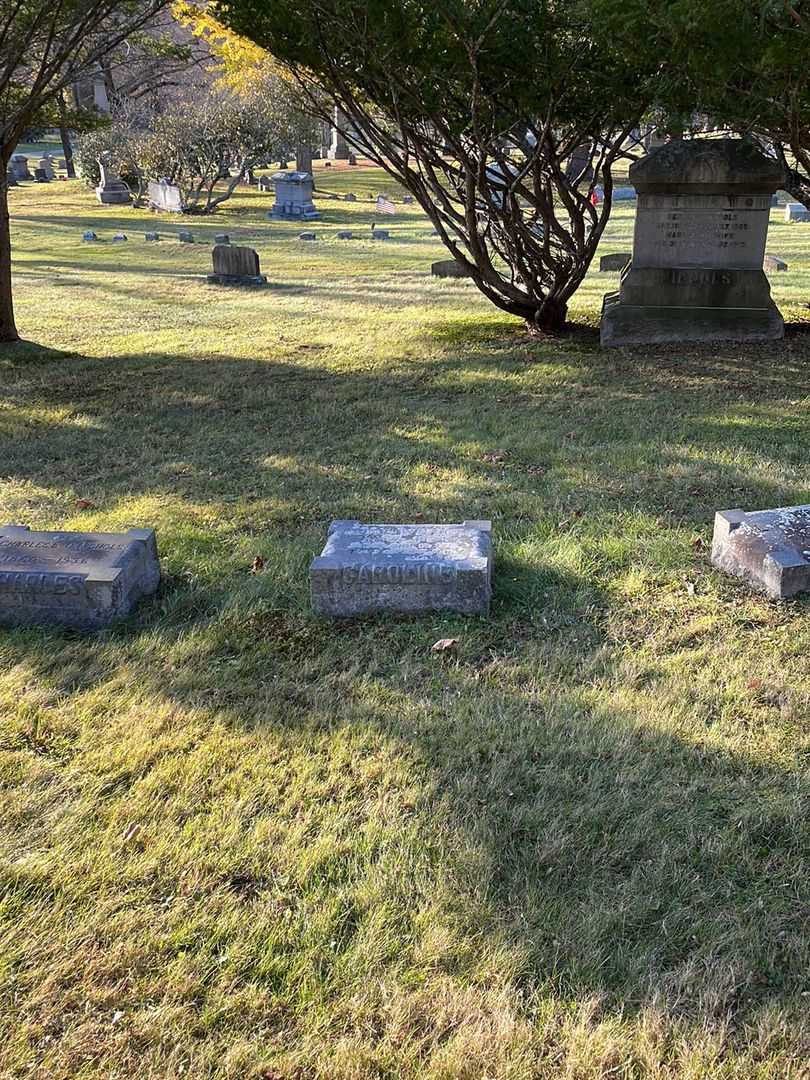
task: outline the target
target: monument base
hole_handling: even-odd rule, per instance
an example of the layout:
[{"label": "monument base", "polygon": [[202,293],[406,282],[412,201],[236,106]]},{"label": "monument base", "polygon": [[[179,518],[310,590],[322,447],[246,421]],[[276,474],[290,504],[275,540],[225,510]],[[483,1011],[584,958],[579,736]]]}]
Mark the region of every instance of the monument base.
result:
[{"label": "monument base", "polygon": [[764,309],[735,308],[640,306],[621,303],[619,292],[604,296],[600,332],[600,340],[603,347],[642,344],[676,343],[692,341],[757,341],[781,339],[784,335],[784,320],[772,300]]},{"label": "monument base", "polygon": [[289,221],[295,222],[321,220],[321,213],[314,209],[296,213],[291,213],[273,210],[267,213],[267,217],[272,220]]},{"label": "monument base", "polygon": [[251,276],[243,275],[219,274],[213,273],[207,276],[207,283],[212,284],[235,286],[259,287],[268,285],[267,277],[264,275]]},{"label": "monument base", "polygon": [[99,203],[105,205],[128,205],[131,201],[131,197],[129,189],[122,190],[118,189],[108,189],[96,188],[95,193]]}]

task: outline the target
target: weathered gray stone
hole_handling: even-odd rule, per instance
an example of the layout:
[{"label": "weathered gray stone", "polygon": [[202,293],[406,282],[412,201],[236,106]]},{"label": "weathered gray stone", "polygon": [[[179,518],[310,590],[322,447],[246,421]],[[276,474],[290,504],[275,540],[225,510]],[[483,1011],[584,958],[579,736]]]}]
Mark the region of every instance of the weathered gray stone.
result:
[{"label": "weathered gray stone", "polygon": [[229,234],[215,234],[214,241],[214,245],[218,246],[225,245],[229,245],[231,242]]},{"label": "weathered gray stone", "polygon": [[328,150],[327,155],[330,160],[348,160],[352,154],[351,149],[342,132],[339,128],[345,128],[348,122],[348,119],[343,111],[336,106],[334,110],[334,122],[332,126],[331,137],[331,142]]},{"label": "weathered gray stone", "polygon": [[810,221],[810,210],[801,204],[797,203],[788,203],[785,208],[785,222],[789,223],[796,222],[800,222],[805,223]]},{"label": "weathered gray stone", "polygon": [[208,283],[224,285],[258,286],[267,285],[267,277],[261,274],[258,254],[254,249],[227,244],[214,246],[212,254],[214,272],[207,277]]},{"label": "weathered gray stone", "polygon": [[160,234],[156,232],[145,232],[144,237],[145,241],[150,242],[160,242]]},{"label": "weathered gray stone", "polygon": [[98,238],[95,232],[91,230],[88,230],[83,233],[83,241],[88,242],[94,242],[98,240]]},{"label": "weathered gray stone", "polygon": [[182,213],[184,209],[180,188],[163,179],[159,181],[150,181],[148,185],[148,204],[154,209],[167,212]]},{"label": "weathered gray stone", "polygon": [[766,254],[764,260],[764,268],[766,272],[786,272],[788,269],[788,264],[783,260],[775,256]]},{"label": "weathered gray stone", "polygon": [[349,240],[353,239],[353,232],[347,230],[337,231],[336,238],[342,240]]},{"label": "weathered gray stone", "polygon": [[189,231],[180,231],[178,234],[178,238],[179,242],[191,244],[195,243],[193,234]]},{"label": "weathered gray stone", "polygon": [[763,264],[772,193],[785,181],[780,166],[749,141],[737,139],[672,140],[631,166],[630,179],[639,194],[631,265],[622,274],[619,292],[605,295],[601,327],[603,346],[643,343],[730,340],[765,340],[783,336],[784,322],[773,302]]},{"label": "weathered gray stone", "polygon": [[17,181],[24,181],[31,180],[32,176],[28,168],[28,158],[20,154],[16,154],[11,157],[10,162],[10,168]]},{"label": "weathered gray stone", "polygon": [[283,171],[275,173],[271,178],[275,189],[275,203],[268,215],[271,219],[282,220],[302,221],[319,220],[320,214],[313,203],[314,181],[311,172]]},{"label": "weathered gray stone", "polygon": [[124,242],[128,240],[127,235],[122,233],[118,233],[113,236],[113,242]]},{"label": "weathered gray stone", "polygon": [[317,234],[313,232],[303,232],[298,235],[298,239],[302,241],[312,242],[317,240]]},{"label": "weathered gray stone", "polygon": [[621,252],[608,254],[600,257],[600,261],[599,268],[600,272],[619,271],[623,270],[631,260],[632,256],[632,252]]},{"label": "weathered gray stone", "polygon": [[468,270],[460,263],[455,259],[448,259],[435,262],[431,264],[431,272],[432,276],[444,278],[466,278],[471,276]]},{"label": "weathered gray stone", "polygon": [[634,201],[637,196],[636,188],[625,186],[614,187],[612,194],[612,198],[613,202],[630,201]]},{"label": "weathered gray stone", "polygon": [[18,182],[13,172],[9,168],[6,173],[6,185],[8,188],[18,186]]},{"label": "weathered gray stone", "polygon": [[348,192],[344,197],[344,201],[352,202],[356,202],[357,198],[354,193]]},{"label": "weathered gray stone", "polygon": [[154,592],[161,579],[154,531],[150,529],[132,529],[128,533],[32,532],[26,527],[9,525],[0,529],[0,623],[7,625],[65,625],[91,629],[103,627],[128,614],[139,599]]},{"label": "weathered gray stone", "polygon": [[45,155],[39,159],[38,166],[45,174],[48,181],[53,181],[55,178],[55,173],[50,155]]},{"label": "weathered gray stone", "polygon": [[339,617],[353,616],[377,612],[423,612],[447,609],[469,614],[488,614],[491,595],[491,523],[487,521],[467,521],[459,525],[372,525],[351,521],[334,521],[330,528],[327,542],[321,555],[313,560],[310,569],[312,605],[316,613]]},{"label": "weathered gray stone", "polygon": [[99,203],[106,205],[120,205],[129,204],[131,197],[130,189],[124,184],[113,170],[103,163],[99,161],[100,171],[100,184],[94,190]]},{"label": "weathered gray stone", "polygon": [[34,171],[34,178],[35,182],[40,183],[46,183],[51,182],[47,174],[46,170],[38,167]]},{"label": "weathered gray stone", "polygon": [[372,239],[379,240],[386,240],[390,239],[390,234],[388,230],[380,229],[374,229],[372,232]]},{"label": "weathered gray stone", "polygon": [[268,192],[273,190],[273,182],[271,178],[266,176],[259,177],[258,185],[259,189],[264,192]]},{"label": "weathered gray stone", "polygon": [[810,590],[810,505],[749,512],[737,509],[716,513],[711,559],[714,565],[723,571],[743,578],[756,588],[763,590],[772,598],[788,598]]},{"label": "weathered gray stone", "polygon": [[415,201],[413,196],[409,195],[405,195],[403,198],[403,204],[410,205],[414,204]]}]

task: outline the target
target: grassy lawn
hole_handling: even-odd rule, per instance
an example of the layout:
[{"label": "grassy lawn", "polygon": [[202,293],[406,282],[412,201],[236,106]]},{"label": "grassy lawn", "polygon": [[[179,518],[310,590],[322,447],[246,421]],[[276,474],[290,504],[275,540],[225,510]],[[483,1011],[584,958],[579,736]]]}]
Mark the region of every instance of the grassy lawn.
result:
[{"label": "grassy lawn", "polygon": [[[390,243],[370,241],[371,203],[320,202],[317,244],[297,241],[299,227],[265,220],[271,197],[247,190],[212,219],[183,219],[99,206],[78,182],[12,189],[18,322],[28,344],[0,352],[0,521],[73,530],[156,526],[166,579],[158,596],[111,632],[0,631],[0,1076],[12,1078],[248,1078],[252,1080],[477,1080],[806,1077],[810,1048],[809,603],[769,603],[708,565],[713,511],[810,502],[810,367],[808,226],[782,224],[775,210],[769,251],[788,259],[790,272],[773,278],[776,299],[793,324],[784,344],[600,352],[595,332],[602,293],[616,287],[617,275],[591,273],[571,312],[583,328],[562,343],[533,341],[464,282],[431,280],[428,264],[443,253],[417,209],[377,222],[394,233]],[[497,565],[492,616],[326,622],[309,613],[307,567],[333,517],[380,521],[493,519]],[[256,246],[272,287],[258,292],[205,285],[215,231]],[[397,194],[377,171],[328,169],[317,178],[327,190]],[[603,251],[629,248],[633,209],[618,210]],[[432,654],[439,637],[459,637],[456,654]],[[192,247],[172,239],[182,226],[202,241]],[[340,242],[334,232],[349,226],[364,238]],[[157,228],[165,239],[146,245],[142,232]],[[85,227],[106,242],[82,244]]]}]

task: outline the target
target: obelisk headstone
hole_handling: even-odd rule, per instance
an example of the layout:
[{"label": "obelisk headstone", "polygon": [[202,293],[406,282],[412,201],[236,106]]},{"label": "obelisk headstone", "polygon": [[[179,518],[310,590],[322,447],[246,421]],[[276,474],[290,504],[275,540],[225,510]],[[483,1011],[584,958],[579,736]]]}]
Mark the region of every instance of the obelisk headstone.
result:
[{"label": "obelisk headstone", "polygon": [[784,335],[783,320],[772,299],[763,266],[772,194],[785,182],[781,167],[749,141],[740,139],[673,140],[632,165],[628,175],[638,194],[632,262],[622,276],[619,292],[605,296],[601,326],[603,346],[664,342],[775,339]]}]

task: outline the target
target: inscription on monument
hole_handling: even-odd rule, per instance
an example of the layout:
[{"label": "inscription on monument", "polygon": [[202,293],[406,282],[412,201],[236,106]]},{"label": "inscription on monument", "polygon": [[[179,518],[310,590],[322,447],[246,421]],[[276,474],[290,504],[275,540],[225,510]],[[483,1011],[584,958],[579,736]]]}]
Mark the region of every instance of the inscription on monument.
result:
[{"label": "inscription on monument", "polygon": [[0,527],[0,622],[8,625],[43,624],[70,625],[89,628],[103,627],[128,613],[140,597],[154,591],[161,580],[154,531],[150,529],[134,529],[124,534],[59,532],[33,532],[22,526]]}]

